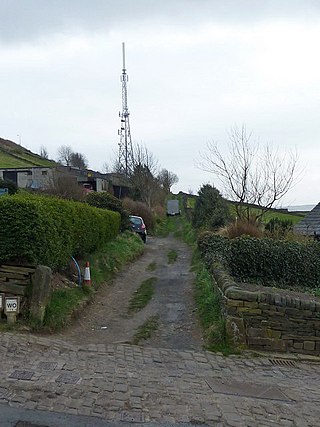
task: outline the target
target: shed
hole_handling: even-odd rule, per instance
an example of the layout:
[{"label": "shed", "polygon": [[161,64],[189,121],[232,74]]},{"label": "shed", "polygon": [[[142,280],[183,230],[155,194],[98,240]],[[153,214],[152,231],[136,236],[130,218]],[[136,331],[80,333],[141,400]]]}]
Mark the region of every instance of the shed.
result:
[{"label": "shed", "polygon": [[294,231],[301,234],[315,237],[320,240],[320,203],[318,203],[305,217],[294,226]]}]

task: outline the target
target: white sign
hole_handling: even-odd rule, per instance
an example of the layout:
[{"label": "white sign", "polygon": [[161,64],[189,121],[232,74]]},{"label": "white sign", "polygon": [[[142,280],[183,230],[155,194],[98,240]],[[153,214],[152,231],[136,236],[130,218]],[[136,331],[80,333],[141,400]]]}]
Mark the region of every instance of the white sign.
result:
[{"label": "white sign", "polygon": [[3,309],[4,295],[2,294],[0,294],[0,311],[4,310]]},{"label": "white sign", "polygon": [[19,309],[19,302],[18,298],[5,298],[5,310],[8,314],[10,312],[17,313]]}]

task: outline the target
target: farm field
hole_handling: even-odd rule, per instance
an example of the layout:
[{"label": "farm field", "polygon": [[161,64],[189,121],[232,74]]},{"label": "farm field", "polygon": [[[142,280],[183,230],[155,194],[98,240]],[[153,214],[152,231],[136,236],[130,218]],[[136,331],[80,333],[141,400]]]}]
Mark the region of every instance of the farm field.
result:
[{"label": "farm field", "polygon": [[[269,222],[272,218],[276,218],[280,220],[291,220],[294,226],[297,223],[304,217],[307,212],[304,212],[300,214],[290,213],[291,212],[286,213],[279,210],[279,211],[275,210],[271,210],[267,212],[266,212],[263,218],[263,222],[265,223]],[[231,215],[235,216],[235,210],[234,205],[230,204],[230,209]],[[256,213],[258,214],[260,212],[259,209],[252,208],[251,211],[253,214]]]},{"label": "farm field", "polygon": [[[302,212],[298,214],[289,212],[285,213],[279,210],[280,211],[274,210],[270,210],[272,211],[267,212],[264,217],[264,222],[268,222],[273,218],[277,218],[280,220],[288,220],[292,221],[293,225],[294,225],[300,221],[308,212]],[[195,206],[196,201],[196,197],[192,196],[194,197],[191,197],[187,198],[187,207],[193,209]],[[235,210],[234,206],[231,202],[230,205],[230,212],[232,216],[235,216]],[[252,208],[252,213],[257,212],[258,214],[259,210],[257,209]]]}]

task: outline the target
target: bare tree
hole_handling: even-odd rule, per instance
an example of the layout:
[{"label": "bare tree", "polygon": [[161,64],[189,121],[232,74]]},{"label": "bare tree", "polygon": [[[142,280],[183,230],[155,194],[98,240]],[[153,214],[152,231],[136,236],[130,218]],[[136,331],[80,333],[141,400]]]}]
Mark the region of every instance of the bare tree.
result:
[{"label": "bare tree", "polygon": [[162,169],[159,174],[158,177],[160,183],[162,187],[168,195],[170,192],[171,188],[174,184],[178,183],[179,179],[177,175],[175,173],[171,172],[166,169]]},{"label": "bare tree", "polygon": [[118,158],[115,157],[112,163],[111,167],[111,171],[112,173],[116,173],[120,174],[125,175],[123,171],[123,168],[120,163]]},{"label": "bare tree", "polygon": [[42,192],[67,199],[81,201],[85,199],[85,194],[83,188],[77,182],[76,177],[69,175],[62,175],[55,172],[49,182],[47,188]]},{"label": "bare tree", "polygon": [[46,147],[42,145],[40,148],[40,156],[45,159],[48,159],[49,158],[48,151]]},{"label": "bare tree", "polygon": [[135,167],[139,165],[142,165],[146,167],[150,172],[153,176],[156,176],[158,172],[159,168],[158,160],[155,157],[147,148],[145,145],[139,144],[134,144],[133,149],[133,166]]},{"label": "bare tree", "polygon": [[120,163],[119,158],[119,154],[115,149],[114,151],[113,149],[112,154],[110,157],[109,164],[106,160],[105,162],[102,166],[103,170],[103,172],[108,173],[115,173],[124,175],[124,171],[123,168]]},{"label": "bare tree", "polygon": [[111,171],[111,167],[110,167],[108,162],[106,160],[102,165],[101,169],[102,173],[110,173]]},{"label": "bare tree", "polygon": [[67,166],[71,166],[71,160],[73,152],[72,148],[69,146],[67,146],[63,145],[58,148],[58,162],[62,164]]},{"label": "bare tree", "polygon": [[133,166],[133,171],[130,177],[130,179],[133,185],[137,190],[139,194],[140,199],[144,202],[150,207],[152,206],[156,193],[161,190],[161,188],[157,176],[159,167],[158,166],[158,161],[150,151],[144,146],[140,144],[136,144],[134,147]]},{"label": "bare tree", "polygon": [[256,220],[260,220],[264,213],[276,205],[292,187],[296,178],[298,157],[296,153],[289,152],[281,156],[278,150],[274,150],[267,145],[261,149],[256,141],[252,141],[252,134],[247,132],[245,126],[240,129],[234,127],[229,134],[228,154],[223,154],[214,142],[208,143],[206,152],[200,154],[201,158],[198,166],[203,170],[207,171],[215,175],[221,183],[226,197],[235,202],[237,216],[242,219],[249,221],[251,214],[251,208],[253,204],[259,208],[259,213],[256,213]]},{"label": "bare tree", "polygon": [[74,152],[70,154],[70,165],[74,167],[76,167],[80,169],[84,169],[88,168],[88,161],[86,157],[83,154]]}]

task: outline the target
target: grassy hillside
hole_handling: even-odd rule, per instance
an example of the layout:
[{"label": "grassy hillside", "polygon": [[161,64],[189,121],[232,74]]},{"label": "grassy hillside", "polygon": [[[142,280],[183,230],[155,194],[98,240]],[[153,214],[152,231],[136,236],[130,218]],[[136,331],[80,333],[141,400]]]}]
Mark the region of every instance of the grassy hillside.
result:
[{"label": "grassy hillside", "polygon": [[298,215],[290,213],[291,212],[286,213],[274,211],[270,211],[268,212],[267,212],[264,218],[265,222],[267,222],[272,218],[277,218],[281,220],[291,220],[294,226],[297,222],[298,222],[303,219],[303,218],[307,212],[303,213],[300,214],[302,215]]},{"label": "grassy hillside", "polygon": [[[283,212],[283,210],[272,209],[264,215],[263,220],[266,224],[272,218],[277,218],[281,220],[291,220],[294,226],[298,222],[304,217],[307,212],[301,212],[297,213],[293,212]],[[193,195],[191,196],[184,193],[184,197],[186,197],[186,203],[187,207],[192,209],[194,208],[197,196]],[[235,212],[235,207],[233,203],[229,202],[231,217],[235,217],[236,213]],[[173,195],[172,199],[173,198],[180,198],[181,203],[183,206],[182,197],[182,193],[178,195]],[[256,210],[258,214],[259,209],[251,208],[253,214]]]},{"label": "grassy hillside", "polygon": [[[288,220],[292,221],[293,225],[300,221],[304,216],[303,212],[299,215],[294,213],[288,212],[283,212],[283,210],[272,209],[264,214],[263,218],[263,222],[265,223],[269,222],[271,218],[277,218],[280,220]],[[234,204],[230,203],[230,211],[232,216],[236,215],[235,211],[235,207]],[[258,213],[261,211],[257,208],[251,208],[252,215],[253,214]]]},{"label": "grassy hillside", "polygon": [[52,167],[56,164],[54,161],[42,158],[40,155],[34,153],[15,143],[11,141],[0,138],[0,168],[15,168],[40,166],[47,167]]}]

